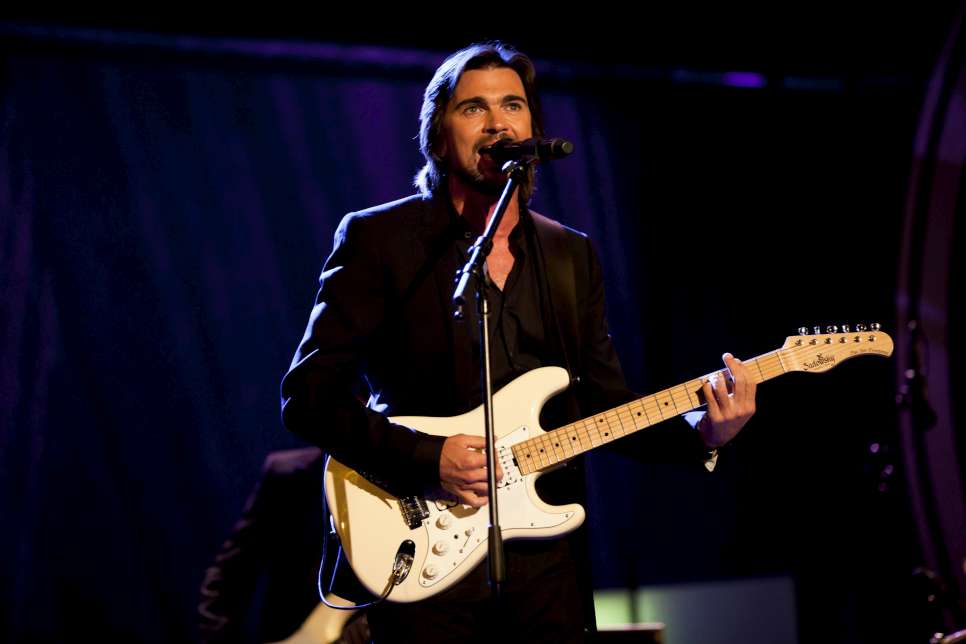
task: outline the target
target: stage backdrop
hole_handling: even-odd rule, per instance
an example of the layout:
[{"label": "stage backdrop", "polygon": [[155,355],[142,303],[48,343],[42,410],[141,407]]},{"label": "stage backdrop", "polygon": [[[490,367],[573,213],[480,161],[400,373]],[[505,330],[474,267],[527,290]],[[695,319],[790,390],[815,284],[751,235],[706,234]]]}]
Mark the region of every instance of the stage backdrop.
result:
[{"label": "stage backdrop", "polygon": [[[279,423],[278,386],[304,328],[335,227],[344,213],[408,194],[420,161],[414,139],[421,93],[442,53],[358,48],[101,36],[94,38],[29,37],[7,40],[0,100],[0,526],[0,637],[6,641],[64,641],[82,632],[110,640],[169,642],[194,638],[194,611],[202,572],[236,517],[268,451],[299,444]],[[600,251],[607,282],[612,331],[631,385],[645,394],[715,369],[726,349],[746,358],[775,349],[800,325],[891,323],[898,233],[920,86],[823,83],[738,87],[684,74],[635,74],[632,67],[567,68],[540,60],[548,134],[573,140],[575,155],[542,171],[534,208],[590,234]],[[866,357],[821,376],[792,375],[760,387],[760,413],[709,475],[635,464],[616,453],[590,458],[592,552],[599,587],[774,575],[795,579],[802,640],[828,640],[828,631],[877,635],[890,630],[876,622],[885,610],[899,610],[911,556],[900,488],[880,487],[881,464],[895,437],[891,364]]]}]

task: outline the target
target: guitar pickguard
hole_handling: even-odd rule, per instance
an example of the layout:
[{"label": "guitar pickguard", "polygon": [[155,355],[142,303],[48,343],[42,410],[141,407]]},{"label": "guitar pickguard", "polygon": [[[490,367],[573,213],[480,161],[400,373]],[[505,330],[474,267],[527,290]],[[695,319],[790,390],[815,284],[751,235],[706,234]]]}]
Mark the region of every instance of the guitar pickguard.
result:
[{"label": "guitar pickguard", "polygon": [[[463,505],[441,508],[436,504],[430,504],[430,515],[424,522],[430,547],[419,571],[419,585],[428,588],[434,586],[456,571],[467,573],[464,563],[469,559],[482,560],[486,550],[478,552],[487,542],[490,509],[486,506],[476,509]],[[512,445],[532,437],[533,432],[527,427],[520,427],[497,441],[497,457],[504,475],[498,485],[498,510],[504,539],[528,537],[527,533],[542,532],[558,527],[574,518],[576,512],[572,510],[561,511],[543,504],[536,496],[533,485],[537,475],[524,476],[520,473],[511,451]],[[549,513],[545,508],[557,510]]]}]

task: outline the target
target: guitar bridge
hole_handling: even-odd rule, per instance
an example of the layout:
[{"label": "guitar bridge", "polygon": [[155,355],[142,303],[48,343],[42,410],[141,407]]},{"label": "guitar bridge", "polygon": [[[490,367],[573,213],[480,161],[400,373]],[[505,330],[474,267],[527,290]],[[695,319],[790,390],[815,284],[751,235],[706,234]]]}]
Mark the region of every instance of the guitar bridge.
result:
[{"label": "guitar bridge", "polygon": [[399,499],[401,510],[405,521],[410,529],[416,529],[421,527],[423,520],[429,517],[429,511],[426,502],[421,498],[414,496]]}]

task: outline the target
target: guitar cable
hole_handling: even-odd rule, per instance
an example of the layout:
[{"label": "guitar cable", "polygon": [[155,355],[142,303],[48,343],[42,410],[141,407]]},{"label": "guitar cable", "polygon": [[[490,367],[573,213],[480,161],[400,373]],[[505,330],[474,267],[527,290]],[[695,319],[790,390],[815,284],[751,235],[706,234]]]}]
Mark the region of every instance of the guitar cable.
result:
[{"label": "guitar cable", "polygon": [[[335,605],[326,600],[322,580],[328,548],[328,544],[332,534],[336,532],[332,520],[332,516],[329,512],[323,483],[322,497],[323,517],[328,518],[328,530],[324,530],[322,548],[322,556],[317,577],[317,589],[321,603],[330,608],[338,610],[358,610],[368,608],[384,601],[390,594],[394,588],[405,580],[411,569],[415,554],[415,544],[412,540],[406,539],[400,545],[395,556],[391,574],[387,582],[387,586],[381,596],[367,603],[349,606],[343,606]],[[337,554],[336,562],[331,575],[328,586],[331,591],[337,572],[340,558]],[[340,555],[342,549],[340,545]]]}]

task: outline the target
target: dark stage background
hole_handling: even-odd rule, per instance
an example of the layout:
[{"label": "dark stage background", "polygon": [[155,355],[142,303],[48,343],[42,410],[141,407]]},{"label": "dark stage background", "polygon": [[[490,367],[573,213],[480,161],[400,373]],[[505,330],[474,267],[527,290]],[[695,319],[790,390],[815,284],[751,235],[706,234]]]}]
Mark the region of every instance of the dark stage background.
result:
[{"label": "dark stage background", "polygon": [[[278,385],[302,333],[335,227],[344,213],[411,193],[411,177],[421,164],[414,139],[421,91],[446,51],[487,33],[433,40],[318,38],[304,32],[218,33],[178,36],[177,25],[148,34],[145,24],[115,25],[95,34],[76,21],[59,30],[35,22],[5,26],[0,103],[0,322],[0,639],[11,642],[62,641],[84,632],[112,641],[175,642],[194,638],[194,610],[203,570],[240,511],[267,451],[299,445],[279,423]],[[834,40],[835,50],[803,47],[822,38],[803,29],[788,50],[670,46],[581,52],[511,31],[510,40],[537,57],[548,133],[575,141],[575,155],[542,171],[534,208],[592,235],[605,266],[612,331],[633,388],[652,392],[717,368],[723,350],[746,358],[775,349],[800,326],[878,322],[891,332],[895,317],[896,264],[918,109],[947,25],[939,11],[911,24],[907,42],[879,36],[867,47]],[[895,456],[894,364],[866,357],[819,376],[793,374],[759,388],[760,412],[708,475],[637,465],[615,453],[590,457],[591,524],[596,585],[602,587],[788,575],[795,579],[800,642],[892,641],[911,624],[910,573],[918,558],[900,474],[882,475]],[[721,77],[731,69],[760,73],[764,88],[753,77]]]}]

